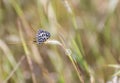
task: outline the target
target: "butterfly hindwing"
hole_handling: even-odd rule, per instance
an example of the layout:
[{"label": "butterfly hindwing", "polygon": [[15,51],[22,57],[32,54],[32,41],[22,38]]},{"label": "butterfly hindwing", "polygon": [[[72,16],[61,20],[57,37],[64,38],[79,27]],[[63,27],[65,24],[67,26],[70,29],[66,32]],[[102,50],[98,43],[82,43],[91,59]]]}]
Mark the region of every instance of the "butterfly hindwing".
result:
[{"label": "butterfly hindwing", "polygon": [[36,41],[39,45],[40,44],[44,42],[48,39],[49,39],[51,35],[50,34],[49,32],[42,30],[38,30],[38,31],[36,35]]}]

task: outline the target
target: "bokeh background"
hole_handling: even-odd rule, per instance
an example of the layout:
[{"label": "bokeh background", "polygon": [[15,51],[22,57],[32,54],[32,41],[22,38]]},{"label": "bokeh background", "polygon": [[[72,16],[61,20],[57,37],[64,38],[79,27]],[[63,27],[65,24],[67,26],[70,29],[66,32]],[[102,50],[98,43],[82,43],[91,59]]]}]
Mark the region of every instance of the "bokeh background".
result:
[{"label": "bokeh background", "polygon": [[[120,0],[0,0],[0,83],[120,83],[119,75],[120,75],[120,33]],[[34,42],[36,33],[40,29],[46,30],[52,34],[49,40],[39,45]]]}]

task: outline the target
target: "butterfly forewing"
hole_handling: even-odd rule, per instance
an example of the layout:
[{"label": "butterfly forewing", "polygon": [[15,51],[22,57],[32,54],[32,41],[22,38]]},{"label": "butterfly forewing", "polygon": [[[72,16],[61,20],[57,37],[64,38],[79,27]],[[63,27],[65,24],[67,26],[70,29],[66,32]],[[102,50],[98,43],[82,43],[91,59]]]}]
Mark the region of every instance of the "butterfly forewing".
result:
[{"label": "butterfly forewing", "polygon": [[49,32],[42,30],[38,30],[38,31],[36,35],[36,41],[39,45],[40,44],[44,42],[48,39],[49,39],[51,35],[50,34]]}]

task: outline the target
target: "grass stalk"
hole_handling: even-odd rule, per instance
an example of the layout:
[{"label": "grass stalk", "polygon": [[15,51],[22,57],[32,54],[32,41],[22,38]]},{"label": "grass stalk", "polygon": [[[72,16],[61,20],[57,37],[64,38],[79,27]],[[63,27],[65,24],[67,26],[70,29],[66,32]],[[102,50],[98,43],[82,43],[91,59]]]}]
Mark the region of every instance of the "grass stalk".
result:
[{"label": "grass stalk", "polygon": [[19,22],[18,20],[18,25],[20,37],[22,42],[23,48],[25,52],[27,60],[28,63],[31,71],[33,83],[38,83],[36,81],[35,74],[33,72],[33,67],[32,62],[30,57],[30,53],[25,42],[21,28],[20,20]]},{"label": "grass stalk", "polygon": [[49,40],[44,43],[46,44],[55,44],[61,46],[66,54],[69,58],[71,62],[73,65],[73,66],[75,69],[79,78],[81,82],[82,83],[84,83],[84,80],[81,72],[77,66],[75,61],[71,56],[71,50],[66,48],[66,46],[58,41],[56,40]]},{"label": "grass stalk", "polygon": [[25,58],[23,55],[15,67],[9,75],[3,82],[3,83],[7,83],[7,82],[13,75],[19,67],[20,66],[22,62]]}]

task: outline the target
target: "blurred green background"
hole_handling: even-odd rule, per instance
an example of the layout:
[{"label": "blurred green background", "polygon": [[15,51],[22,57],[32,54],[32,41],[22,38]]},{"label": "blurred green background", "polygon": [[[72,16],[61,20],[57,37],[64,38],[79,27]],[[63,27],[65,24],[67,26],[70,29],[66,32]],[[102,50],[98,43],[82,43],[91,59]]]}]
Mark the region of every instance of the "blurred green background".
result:
[{"label": "blurred green background", "polygon": [[[119,79],[120,71],[120,29],[120,0],[0,0],[0,83],[120,83],[120,77]],[[51,33],[50,39],[44,43],[39,45],[34,42],[36,33],[40,29],[46,30]]]}]

